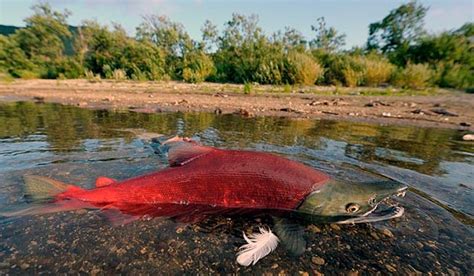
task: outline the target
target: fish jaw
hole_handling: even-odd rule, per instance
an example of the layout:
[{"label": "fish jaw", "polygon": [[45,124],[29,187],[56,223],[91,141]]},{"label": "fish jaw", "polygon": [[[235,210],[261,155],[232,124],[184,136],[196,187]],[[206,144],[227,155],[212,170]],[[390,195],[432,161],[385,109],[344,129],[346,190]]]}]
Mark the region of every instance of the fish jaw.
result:
[{"label": "fish jaw", "polygon": [[[300,206],[297,211],[312,221],[317,222],[327,222],[343,224],[368,223],[396,218],[402,216],[405,210],[401,207],[395,206],[391,206],[384,208],[381,203],[386,202],[388,198],[397,196],[402,197],[405,195],[408,187],[396,182],[386,181],[363,183],[354,183],[332,180],[319,190],[315,191],[308,196]],[[354,206],[353,211],[351,207]]]}]

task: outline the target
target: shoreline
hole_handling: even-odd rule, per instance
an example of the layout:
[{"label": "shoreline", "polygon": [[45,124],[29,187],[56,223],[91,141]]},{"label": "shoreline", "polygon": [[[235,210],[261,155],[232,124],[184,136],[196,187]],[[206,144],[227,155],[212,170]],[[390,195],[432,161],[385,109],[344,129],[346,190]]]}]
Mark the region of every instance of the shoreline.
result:
[{"label": "shoreline", "polygon": [[127,110],[146,113],[167,112],[209,112],[219,114],[238,114],[245,117],[262,116],[271,116],[297,118],[341,120],[385,124],[445,128],[474,131],[474,95],[456,91],[446,91],[425,95],[397,95],[397,90],[389,95],[356,95],[361,93],[370,94],[380,94],[381,88],[365,88],[309,87],[297,88],[292,93],[274,92],[285,89],[281,86],[257,86],[251,94],[243,94],[243,85],[210,83],[194,84],[178,82],[140,82],[126,81],[122,82],[110,81],[93,82],[86,80],[36,80],[16,80],[10,83],[0,83],[0,102],[24,101],[49,102],[78,106],[84,108],[96,109]]}]

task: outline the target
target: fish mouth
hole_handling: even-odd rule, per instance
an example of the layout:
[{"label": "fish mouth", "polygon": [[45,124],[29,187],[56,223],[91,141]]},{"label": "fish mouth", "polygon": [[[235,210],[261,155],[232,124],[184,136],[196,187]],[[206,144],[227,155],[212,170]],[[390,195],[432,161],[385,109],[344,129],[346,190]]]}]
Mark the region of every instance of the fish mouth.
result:
[{"label": "fish mouth", "polygon": [[399,189],[392,195],[386,197],[372,208],[372,209],[365,213],[359,216],[336,222],[338,224],[346,224],[367,223],[374,222],[392,219],[400,217],[404,214],[404,208],[399,206],[393,205],[389,205],[384,208],[378,206],[386,204],[380,204],[386,202],[390,198],[394,196],[399,197],[404,197],[408,188],[409,187],[404,187]]}]

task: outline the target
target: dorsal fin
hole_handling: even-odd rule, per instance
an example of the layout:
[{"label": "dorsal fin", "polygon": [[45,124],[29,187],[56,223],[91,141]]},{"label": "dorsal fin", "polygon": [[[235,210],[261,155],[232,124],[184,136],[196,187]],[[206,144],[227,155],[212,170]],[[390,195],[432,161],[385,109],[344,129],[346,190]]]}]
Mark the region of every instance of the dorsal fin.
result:
[{"label": "dorsal fin", "polygon": [[200,145],[197,142],[187,138],[174,137],[164,142],[163,145],[169,147],[168,152],[168,159],[170,166],[181,166],[186,164],[200,157],[201,157],[214,150],[213,148]]},{"label": "dorsal fin", "polygon": [[95,184],[97,188],[98,187],[102,187],[107,186],[116,182],[117,182],[117,180],[110,178],[102,176],[99,176],[96,180]]}]

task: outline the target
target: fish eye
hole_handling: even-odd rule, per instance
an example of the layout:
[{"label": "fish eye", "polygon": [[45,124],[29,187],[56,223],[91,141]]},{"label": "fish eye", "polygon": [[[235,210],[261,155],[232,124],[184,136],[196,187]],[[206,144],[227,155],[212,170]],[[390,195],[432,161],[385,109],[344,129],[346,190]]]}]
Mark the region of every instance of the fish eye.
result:
[{"label": "fish eye", "polygon": [[346,211],[349,213],[354,213],[358,211],[360,207],[359,206],[358,204],[354,203],[350,203],[346,205]]}]

